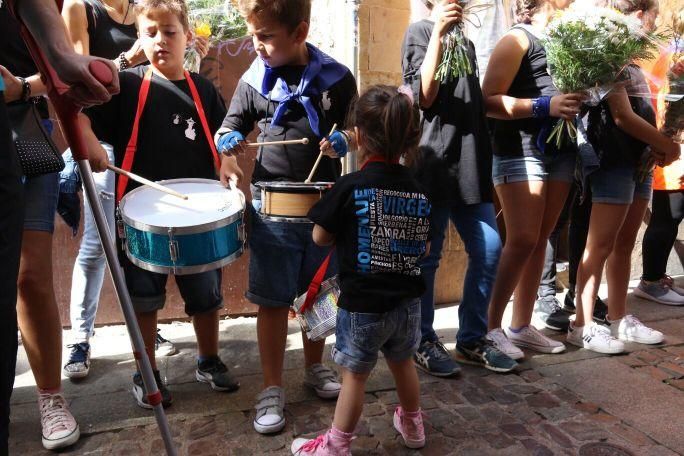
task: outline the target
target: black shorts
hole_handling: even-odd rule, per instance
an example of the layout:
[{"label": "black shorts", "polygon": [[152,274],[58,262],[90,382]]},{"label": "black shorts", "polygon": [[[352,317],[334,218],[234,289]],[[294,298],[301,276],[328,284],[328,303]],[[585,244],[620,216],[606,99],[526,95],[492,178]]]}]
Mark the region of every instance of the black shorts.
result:
[{"label": "black shorts", "polygon": [[[192,316],[196,314],[206,313],[223,308],[223,301],[221,289],[222,277],[222,269],[217,269],[211,271],[195,274],[175,276],[175,280],[185,304],[185,311],[187,315]],[[151,312],[163,309],[166,298],[166,283],[169,275],[147,271],[136,266],[120,254],[121,264],[123,269],[128,290],[130,294],[133,306],[136,312],[141,313]]]}]

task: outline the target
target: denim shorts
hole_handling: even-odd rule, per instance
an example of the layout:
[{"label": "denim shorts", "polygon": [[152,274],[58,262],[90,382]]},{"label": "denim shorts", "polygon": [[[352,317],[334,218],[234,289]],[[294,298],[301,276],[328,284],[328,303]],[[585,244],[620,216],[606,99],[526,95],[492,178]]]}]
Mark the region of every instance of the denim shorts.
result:
[{"label": "denim shorts", "polygon": [[355,373],[370,373],[378,360],[378,352],[382,351],[386,359],[390,361],[399,362],[412,358],[418,348],[421,338],[421,325],[420,299],[410,299],[395,309],[385,313],[370,313],[350,312],[342,308],[338,309],[336,324],[336,342],[331,352],[332,357],[335,363]]},{"label": "denim shorts", "polygon": [[637,171],[635,166],[624,166],[605,169],[600,169],[589,175],[589,180],[591,187],[593,203],[622,204],[630,204],[636,199],[641,199],[650,200],[652,195],[653,173],[647,175],[643,182],[639,182],[636,175]]},{"label": "denim shorts", "polygon": [[[293,223],[267,220],[258,211],[262,201],[253,199],[250,211],[250,225],[248,234],[250,254],[248,290],[245,295],[250,302],[265,307],[290,307],[295,298],[305,292],[318,269],[330,251],[331,247],[319,247],[312,240],[313,223]],[[334,257],[330,262],[326,278],[336,274],[337,263]]]},{"label": "denim shorts", "polygon": [[28,177],[25,181],[25,205],[24,230],[33,231],[42,231],[52,233],[54,232],[55,218],[59,192],[59,173],[52,173],[33,177]]},{"label": "denim shorts", "polygon": [[534,156],[514,157],[507,157],[493,156],[492,172],[493,184],[497,186],[502,184],[531,181],[559,181],[571,183],[574,179],[575,168],[576,164],[576,155],[568,153],[556,154],[546,154],[540,153]]},{"label": "denim shorts", "polygon": [[[208,313],[223,308],[223,302],[221,286],[222,282],[222,269],[217,269],[196,274],[182,275],[175,275],[175,280],[185,305],[185,311],[187,315],[192,316],[196,314]],[[146,313],[163,309],[166,301],[166,285],[169,275],[152,272],[142,269],[132,263],[123,255],[119,255],[127,286],[135,312]]]}]

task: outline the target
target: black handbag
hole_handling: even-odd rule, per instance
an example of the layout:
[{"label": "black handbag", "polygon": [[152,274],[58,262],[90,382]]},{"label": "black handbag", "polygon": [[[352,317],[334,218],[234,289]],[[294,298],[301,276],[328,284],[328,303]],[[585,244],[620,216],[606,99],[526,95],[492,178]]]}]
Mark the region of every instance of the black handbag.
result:
[{"label": "black handbag", "polygon": [[15,146],[23,172],[26,177],[33,177],[58,172],[64,168],[65,164],[56,146],[42,124],[42,120],[35,103],[31,101],[12,103],[7,106],[13,142]]}]

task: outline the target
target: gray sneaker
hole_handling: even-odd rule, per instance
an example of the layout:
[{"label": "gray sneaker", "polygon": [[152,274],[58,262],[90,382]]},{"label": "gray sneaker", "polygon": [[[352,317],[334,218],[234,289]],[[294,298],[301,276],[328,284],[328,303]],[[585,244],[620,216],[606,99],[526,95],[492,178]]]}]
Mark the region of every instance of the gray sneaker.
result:
[{"label": "gray sneaker", "polygon": [[278,386],[270,386],[262,391],[257,397],[256,414],[253,424],[255,429],[258,433],[265,434],[276,433],[283,429],[285,425],[284,409],[285,399],[283,388]]},{"label": "gray sneaker", "polygon": [[662,304],[674,306],[680,306],[684,305],[684,296],[672,290],[671,286],[667,284],[666,280],[662,280],[655,282],[649,282],[641,280],[638,286],[633,290],[633,294],[638,297]]},{"label": "gray sneaker", "polygon": [[311,366],[306,370],[306,374],[304,384],[309,387],[313,388],[319,397],[325,399],[330,399],[337,398],[341,389],[341,385],[335,371],[324,365],[319,363]]}]

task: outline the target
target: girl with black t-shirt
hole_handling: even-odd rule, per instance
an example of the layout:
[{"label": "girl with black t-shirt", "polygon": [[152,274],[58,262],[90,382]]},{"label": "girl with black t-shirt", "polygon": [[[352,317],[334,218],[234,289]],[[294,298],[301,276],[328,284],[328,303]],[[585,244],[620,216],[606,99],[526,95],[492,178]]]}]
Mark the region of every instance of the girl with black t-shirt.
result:
[{"label": "girl with black t-shirt", "polygon": [[[626,313],[626,300],[631,264],[631,256],[637,234],[652,193],[652,174],[643,176],[641,170],[650,157],[661,165],[670,163],[679,156],[680,146],[655,128],[655,114],[650,100],[643,95],[649,93],[648,85],[640,68],[633,63],[624,70],[629,78],[626,84],[613,90],[604,101],[589,111],[588,136],[600,159],[600,169],[589,176],[593,204],[586,248],[578,271],[576,302],[577,308],[576,319],[569,327],[567,339],[569,343],[601,353],[614,354],[624,351],[623,340],[653,345],[662,342],[664,334],[645,326],[635,317]],[[640,19],[646,32],[653,29],[658,12],[658,0],[612,0],[609,4],[623,13]],[[593,306],[605,265],[608,286],[608,328],[592,323]]]},{"label": "girl with black t-shirt", "polygon": [[419,402],[419,381],[412,359],[420,341],[420,297],[425,289],[418,262],[428,249],[430,204],[409,169],[399,164],[400,157],[415,153],[420,137],[417,113],[414,109],[409,89],[402,91],[392,86],[374,86],[361,96],[352,112],[355,136],[359,149],[360,171],[343,176],[307,215],[314,222],[313,239],[320,246],[336,244],[341,293],[338,304],[336,343],[332,351],[333,360],[342,367],[343,381],[331,430],[313,440],[297,439],[292,444],[292,453],[298,455],[349,454],[354,431],[362,412],[366,381],[378,359],[378,352],[382,351],[396,382],[400,405],[394,413],[394,427],[402,436],[405,445],[410,448],[421,448],[426,442]]},{"label": "girl with black t-shirt", "polygon": [[[579,111],[582,96],[578,94],[559,94],[548,73],[546,54],[539,37],[556,12],[567,7],[572,0],[516,0],[518,23],[497,44],[490,59],[482,87],[488,116],[493,118],[493,181],[503,212],[506,230],[506,241],[502,252],[489,306],[488,337],[501,351],[516,360],[525,357],[519,346],[546,353],[558,353],[564,351],[565,345],[545,336],[530,325],[544,261],[547,240],[556,223],[572,184],[576,157],[575,147],[567,143],[560,148],[546,142],[548,132],[559,118],[573,120]],[[512,323],[505,331],[501,327],[504,310],[515,290]]]}]

